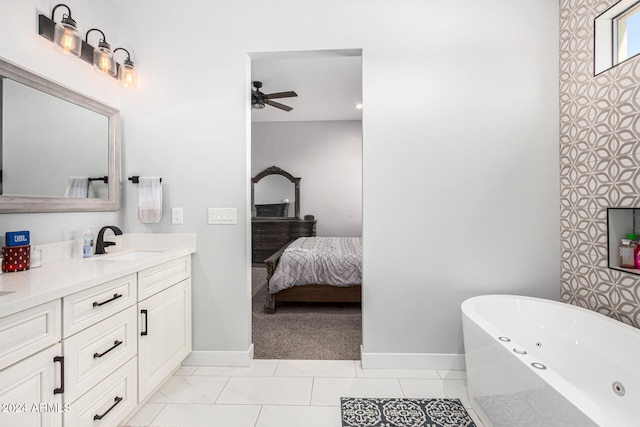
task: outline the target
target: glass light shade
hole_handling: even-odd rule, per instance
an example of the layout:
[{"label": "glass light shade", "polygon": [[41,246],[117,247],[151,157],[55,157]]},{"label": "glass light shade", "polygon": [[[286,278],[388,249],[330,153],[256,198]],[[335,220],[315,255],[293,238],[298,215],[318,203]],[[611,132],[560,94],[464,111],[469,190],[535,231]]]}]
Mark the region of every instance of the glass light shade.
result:
[{"label": "glass light shade", "polygon": [[98,47],[99,48],[94,49],[93,56],[93,61],[94,69],[97,71],[114,76],[117,73],[115,59],[114,61],[113,55],[109,47],[105,43],[101,42]]},{"label": "glass light shade", "polygon": [[80,56],[82,44],[82,38],[75,25],[75,21],[68,17],[66,17],[60,22],[55,25],[54,36],[54,47],[58,50],[63,52],[61,53],[70,54],[76,56]]},{"label": "glass light shade", "polygon": [[118,73],[118,79],[124,88],[132,89],[136,89],[137,85],[137,73],[132,62],[128,60],[125,60],[124,63],[119,66]]}]

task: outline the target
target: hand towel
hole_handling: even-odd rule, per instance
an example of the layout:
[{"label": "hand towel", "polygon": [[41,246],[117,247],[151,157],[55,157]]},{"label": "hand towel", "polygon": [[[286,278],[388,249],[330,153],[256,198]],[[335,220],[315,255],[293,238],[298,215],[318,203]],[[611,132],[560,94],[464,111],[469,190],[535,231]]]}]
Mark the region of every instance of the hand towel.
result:
[{"label": "hand towel", "polygon": [[139,202],[138,217],[141,223],[156,223],[160,222],[162,215],[162,186],[160,177],[141,177],[139,179]]},{"label": "hand towel", "polygon": [[87,198],[89,194],[89,177],[85,176],[71,176],[67,178],[67,182],[65,190],[65,198]]}]

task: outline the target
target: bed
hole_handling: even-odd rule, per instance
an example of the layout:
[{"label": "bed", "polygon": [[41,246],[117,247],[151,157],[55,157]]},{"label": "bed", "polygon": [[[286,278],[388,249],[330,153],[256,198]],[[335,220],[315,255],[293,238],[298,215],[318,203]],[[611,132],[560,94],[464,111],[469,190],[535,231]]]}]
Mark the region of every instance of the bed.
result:
[{"label": "bed", "polygon": [[267,283],[268,289],[264,309],[264,313],[275,313],[277,302],[322,302],[361,303],[362,267],[362,239],[353,237],[300,237],[289,242],[265,261],[267,268]]}]

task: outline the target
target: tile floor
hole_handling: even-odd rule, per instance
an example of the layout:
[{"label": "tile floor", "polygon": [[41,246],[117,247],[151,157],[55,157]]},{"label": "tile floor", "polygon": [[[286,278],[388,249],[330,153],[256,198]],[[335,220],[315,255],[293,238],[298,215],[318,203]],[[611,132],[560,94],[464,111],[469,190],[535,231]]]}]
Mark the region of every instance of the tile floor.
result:
[{"label": "tile floor", "polygon": [[341,427],[340,397],[451,397],[460,399],[478,427],[483,426],[469,404],[466,388],[466,371],[420,370],[363,370],[358,361],[280,360],[259,360],[255,359],[250,367],[238,368],[182,366],[125,425],[129,427],[210,427],[214,426],[241,427]]}]

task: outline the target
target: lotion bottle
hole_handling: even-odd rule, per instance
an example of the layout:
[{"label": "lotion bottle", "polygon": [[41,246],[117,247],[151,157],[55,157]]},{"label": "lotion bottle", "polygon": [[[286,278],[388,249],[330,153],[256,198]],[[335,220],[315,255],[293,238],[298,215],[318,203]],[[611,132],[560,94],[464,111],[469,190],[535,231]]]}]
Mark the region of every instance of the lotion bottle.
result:
[{"label": "lotion bottle", "polygon": [[92,257],[93,253],[94,236],[92,234],[90,229],[87,229],[83,237],[83,258],[88,258]]}]

